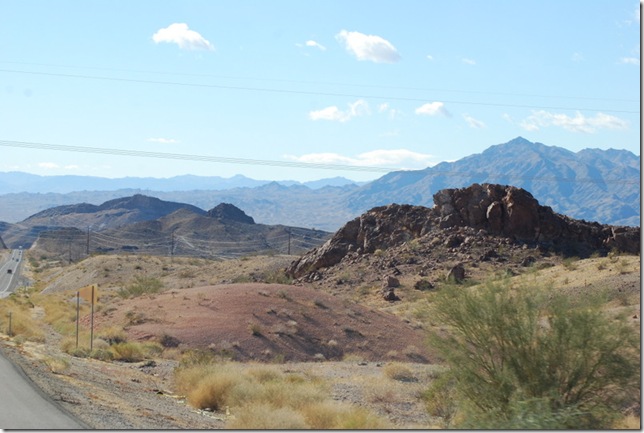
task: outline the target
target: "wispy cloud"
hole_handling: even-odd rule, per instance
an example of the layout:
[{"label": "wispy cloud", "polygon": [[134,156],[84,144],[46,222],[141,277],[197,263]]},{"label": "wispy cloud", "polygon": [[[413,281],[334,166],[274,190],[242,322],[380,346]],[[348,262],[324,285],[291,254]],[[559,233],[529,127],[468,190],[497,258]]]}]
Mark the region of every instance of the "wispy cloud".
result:
[{"label": "wispy cloud", "polygon": [[160,138],[149,138],[145,141],[150,142],[165,144],[174,144],[179,143],[179,141],[175,139],[169,138],[162,138],[158,137]]},{"label": "wispy cloud", "polygon": [[336,106],[330,106],[322,109],[309,112],[309,118],[314,121],[319,120],[323,120],[345,122],[350,120],[355,117],[365,115],[370,113],[370,109],[368,103],[361,99],[349,104],[347,110],[342,110]]},{"label": "wispy cloud", "polygon": [[577,52],[576,52],[572,54],[571,59],[574,62],[579,63],[577,62],[582,62],[584,59],[583,55],[581,53]]},{"label": "wispy cloud", "polygon": [[518,124],[524,129],[530,131],[536,131],[542,128],[553,126],[560,127],[573,132],[594,133],[600,129],[626,129],[628,125],[626,121],[617,117],[603,113],[598,113],[593,117],[589,117],[585,116],[579,112],[573,117],[560,113],[552,113],[543,110],[536,111],[522,121]]},{"label": "wispy cloud", "polygon": [[388,103],[381,103],[378,107],[378,112],[381,113],[387,114],[390,119],[393,119],[397,117],[400,113],[400,111],[396,109],[391,107]]},{"label": "wispy cloud", "polygon": [[435,101],[436,102],[427,103],[419,107],[414,112],[419,115],[424,115],[431,116],[442,115],[447,117],[451,117],[451,115],[445,108],[443,102]]},{"label": "wispy cloud", "polygon": [[345,165],[377,167],[383,167],[405,169],[421,169],[435,164],[433,155],[415,152],[405,149],[397,149],[387,150],[381,149],[362,153],[355,156],[348,156],[335,153],[312,153],[299,156],[289,155],[283,156],[290,160],[308,163]]},{"label": "wispy cloud", "polygon": [[37,165],[39,168],[50,169],[57,169],[61,167],[56,163],[50,162],[49,162],[41,162],[37,163]]},{"label": "wispy cloud", "polygon": [[620,58],[620,63],[625,64],[639,65],[640,63],[640,59],[636,57],[624,57]]},{"label": "wispy cloud", "polygon": [[343,30],[336,35],[336,39],[339,43],[343,44],[346,50],[352,54],[359,60],[366,60],[378,63],[394,63],[400,60],[400,56],[396,48],[390,42],[379,36],[375,35],[367,35],[359,32]]},{"label": "wispy cloud", "polygon": [[77,170],[81,167],[75,164],[69,164],[62,166],[56,163],[52,162],[40,162],[36,164],[37,167],[48,170],[54,170],[61,169],[61,168],[65,170]]},{"label": "wispy cloud", "polygon": [[480,129],[486,128],[486,124],[483,122],[479,120],[474,118],[467,114],[463,114],[463,117],[467,123],[471,128]]},{"label": "wispy cloud", "polygon": [[466,64],[471,65],[476,65],[476,61],[472,59],[468,58],[462,58],[461,61]]},{"label": "wispy cloud", "polygon": [[322,51],[326,51],[326,47],[319,43],[313,40],[309,40],[305,42],[305,45],[308,47],[312,47],[320,49]]},{"label": "wispy cloud", "polygon": [[155,43],[173,43],[178,45],[180,49],[193,50],[214,50],[214,46],[210,42],[197,32],[189,29],[188,25],[184,23],[173,23],[167,27],[158,30],[152,37],[152,38]]}]

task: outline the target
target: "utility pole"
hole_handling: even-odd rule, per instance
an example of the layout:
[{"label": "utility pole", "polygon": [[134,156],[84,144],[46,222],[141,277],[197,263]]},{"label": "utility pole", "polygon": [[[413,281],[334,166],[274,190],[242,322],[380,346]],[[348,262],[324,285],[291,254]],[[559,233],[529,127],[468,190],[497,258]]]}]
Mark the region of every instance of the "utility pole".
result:
[{"label": "utility pole", "polygon": [[170,252],[171,262],[173,262],[173,258],[175,245],[175,229],[173,229],[171,233],[171,239]]},{"label": "utility pole", "polygon": [[87,230],[86,247],[86,255],[89,256],[89,252],[90,238],[90,226],[88,226]]},{"label": "utility pole", "polygon": [[291,253],[291,231],[292,230],[288,229],[288,255],[292,254]]}]

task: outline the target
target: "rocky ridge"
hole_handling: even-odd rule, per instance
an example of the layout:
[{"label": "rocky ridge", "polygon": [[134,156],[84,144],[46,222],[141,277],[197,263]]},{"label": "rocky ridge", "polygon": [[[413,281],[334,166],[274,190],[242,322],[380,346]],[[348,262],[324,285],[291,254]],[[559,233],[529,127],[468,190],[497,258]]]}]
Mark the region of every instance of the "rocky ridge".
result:
[{"label": "rocky ridge", "polygon": [[446,245],[453,249],[465,243],[477,243],[487,248],[479,259],[493,257],[501,243],[512,247],[533,248],[540,255],[555,253],[565,256],[587,257],[593,254],[605,255],[612,250],[638,255],[640,248],[640,228],[604,225],[594,222],[573,219],[554,212],[549,206],[543,206],[526,190],[512,186],[492,184],[474,184],[466,188],[446,189],[437,192],[433,197],[435,205],[432,209],[421,206],[393,204],[374,208],[349,222],[323,245],[310,251],[291,264],[286,270],[287,274],[296,279],[319,279],[320,272],[350,258],[374,253],[403,245],[413,240],[434,239],[434,245]]}]

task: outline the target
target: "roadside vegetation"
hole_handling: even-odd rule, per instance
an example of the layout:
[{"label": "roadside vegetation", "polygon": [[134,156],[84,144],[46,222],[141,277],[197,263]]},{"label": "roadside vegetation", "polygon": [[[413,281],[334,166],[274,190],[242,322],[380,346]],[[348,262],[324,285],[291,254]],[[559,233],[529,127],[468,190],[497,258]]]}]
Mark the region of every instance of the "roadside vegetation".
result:
[{"label": "roadside vegetation", "polygon": [[393,427],[388,421],[366,409],[336,402],[331,399],[328,384],[317,378],[296,373],[286,373],[271,365],[258,365],[221,362],[205,357],[188,354],[183,360],[175,375],[177,391],[186,396],[187,401],[196,408],[222,412],[226,412],[229,416],[227,428],[236,429],[381,429]]},{"label": "roadside vegetation", "polygon": [[[405,362],[393,362],[382,365],[382,378],[367,385],[364,398],[370,402],[396,401],[395,384],[412,384],[419,389],[412,398],[422,401],[433,422],[420,428],[490,429],[583,429],[640,428],[640,418],[626,412],[640,401],[640,334],[632,313],[640,301],[639,290],[622,291],[593,283],[592,278],[600,274],[620,276],[639,272],[639,257],[613,255],[602,258],[564,260],[560,266],[526,268],[523,275],[511,276],[503,272],[463,284],[441,281],[430,289],[412,290],[404,279],[400,290],[406,301],[383,308],[429,334],[428,344],[439,351],[442,365],[427,365],[427,374],[420,375]],[[42,294],[41,281],[0,301],[0,332],[19,344],[29,341],[39,343],[46,341],[44,323],[58,334],[62,354],[105,361],[138,362],[163,357],[179,361],[174,377],[176,390],[194,408],[227,414],[227,429],[379,429],[394,428],[386,416],[356,405],[334,401],[330,382],[313,375],[285,371],[277,365],[232,362],[212,351],[179,350],[170,336],[157,342],[128,341],[127,326],[144,319],[143,312],[131,311],[125,317],[128,323],[116,323],[95,332],[90,351],[90,333],[85,325],[76,337],[76,296],[71,289]],[[153,296],[164,290],[179,290],[168,276],[174,274],[183,285],[215,283],[215,278],[204,273],[205,264],[216,265],[224,272],[223,264],[211,262],[169,263],[141,257],[131,264],[133,276],[117,274],[127,265],[114,257],[102,265],[102,274],[118,276],[119,282],[109,293],[104,291],[94,313],[98,314],[135,297]],[[288,282],[275,264],[261,269],[247,259],[240,259],[225,270],[227,281],[264,279],[268,282]],[[63,355],[45,361],[57,373],[68,368]],[[323,315],[329,307],[320,299],[309,300]],[[251,322],[247,332],[260,337],[265,330]],[[81,301],[79,316],[87,318],[91,306]],[[48,272],[34,260],[39,278]],[[159,273],[148,272],[147,265],[159,268]],[[77,266],[78,275],[92,272]],[[285,290],[277,295],[288,300]]]},{"label": "roadside vegetation", "polygon": [[602,298],[594,296],[573,298],[552,288],[531,285],[513,286],[508,279],[490,282],[471,289],[441,291],[434,299],[432,309],[435,320],[439,325],[432,334],[431,345],[439,349],[449,368],[444,377],[434,382],[427,391],[428,409],[436,416],[441,416],[445,427],[499,429],[604,429],[613,427],[623,417],[621,413],[639,392],[640,374],[639,337],[623,316],[607,314],[603,309]]}]

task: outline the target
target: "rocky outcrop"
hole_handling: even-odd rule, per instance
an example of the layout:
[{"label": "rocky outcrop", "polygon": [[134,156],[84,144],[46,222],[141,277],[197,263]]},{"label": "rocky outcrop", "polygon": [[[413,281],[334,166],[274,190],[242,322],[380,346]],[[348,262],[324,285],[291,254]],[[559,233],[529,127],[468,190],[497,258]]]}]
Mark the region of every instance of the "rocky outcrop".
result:
[{"label": "rocky outcrop", "polygon": [[[463,227],[474,229],[481,236],[503,237],[512,242],[534,245],[544,250],[571,256],[586,257],[596,252],[605,254],[611,250],[635,254],[640,252],[640,228],[611,226],[574,219],[556,213],[549,207],[539,205],[538,201],[526,190],[512,186],[492,184],[474,184],[466,188],[440,190],[433,196],[435,205],[432,209],[420,206],[394,204],[374,208],[348,223],[323,245],[311,251],[292,263],[286,271],[290,276],[297,278],[338,263],[349,253],[365,254],[377,252],[441,230]],[[456,246],[464,240],[455,235],[448,239],[451,246]]]},{"label": "rocky outcrop", "polygon": [[207,212],[207,216],[221,220],[222,222],[229,221],[233,221],[248,224],[255,224],[254,219],[246,214],[245,212],[233,205],[228,203],[222,203]]}]

